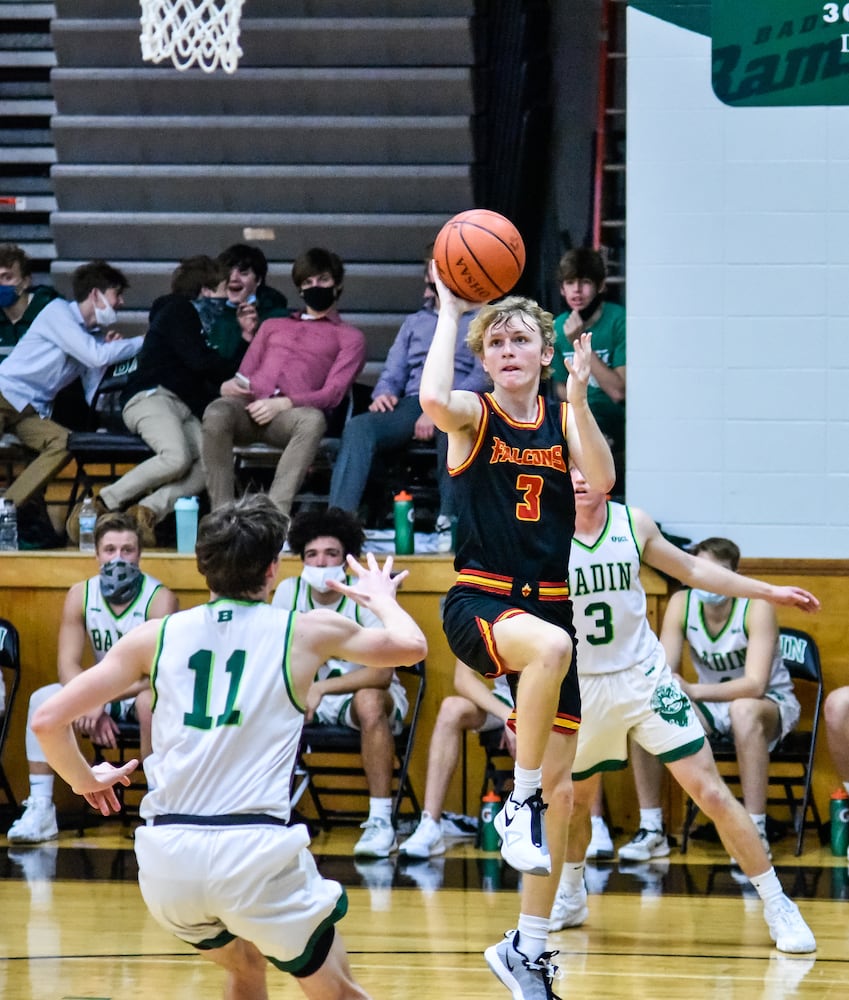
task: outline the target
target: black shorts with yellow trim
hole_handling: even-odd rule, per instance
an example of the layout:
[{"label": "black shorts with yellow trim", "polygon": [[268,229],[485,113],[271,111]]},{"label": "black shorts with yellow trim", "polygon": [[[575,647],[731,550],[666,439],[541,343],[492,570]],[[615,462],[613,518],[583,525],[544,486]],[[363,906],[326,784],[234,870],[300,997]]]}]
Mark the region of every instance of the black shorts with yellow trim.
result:
[{"label": "black shorts with yellow trim", "polygon": [[[518,675],[506,670],[498,655],[492,635],[493,626],[498,620],[525,612],[563,629],[572,638],[573,650],[570,668],[561,686],[554,731],[576,733],[581,721],[581,702],[576,663],[576,640],[572,617],[572,606],[565,584],[538,584],[515,581],[504,589],[500,584],[507,578],[499,578],[499,589],[491,588],[492,574],[483,586],[468,582],[470,572],[477,575],[477,571],[463,571],[446,596],[443,613],[443,626],[450,647],[455,656],[482,675],[491,678],[505,673],[515,697]],[[540,595],[542,587],[559,588],[560,596],[555,598]],[[522,593],[528,586],[531,593]]]}]

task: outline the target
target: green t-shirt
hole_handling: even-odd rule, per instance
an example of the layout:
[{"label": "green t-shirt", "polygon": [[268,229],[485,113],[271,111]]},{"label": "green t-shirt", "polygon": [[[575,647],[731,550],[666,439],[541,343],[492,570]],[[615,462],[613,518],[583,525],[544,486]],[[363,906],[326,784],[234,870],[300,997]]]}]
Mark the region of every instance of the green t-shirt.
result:
[{"label": "green t-shirt", "polygon": [[25,311],[18,321],[14,323],[8,319],[4,310],[0,309],[0,347],[13,347],[26,332],[40,311],[53,299],[60,297],[58,292],[54,288],[44,285],[35,285],[27,291],[32,297]]},{"label": "green t-shirt", "polygon": [[[615,369],[626,365],[626,332],[625,309],[618,304],[605,302],[599,318],[588,332],[592,332],[592,349],[609,368]],[[617,446],[624,446],[625,404],[615,402],[598,385],[594,377],[590,376],[587,393],[589,406],[602,432],[612,438]],[[556,382],[566,383],[568,375],[563,358],[572,359],[574,352],[571,344],[564,332],[564,326],[571,312],[567,311],[557,316],[554,321],[555,337],[555,352],[552,361],[552,379]]]},{"label": "green t-shirt", "polygon": [[[207,340],[224,358],[231,359],[236,357],[242,336],[242,332],[237,317],[237,310],[228,304],[215,322]],[[290,312],[287,306],[287,299],[282,293],[266,285],[261,285],[257,291],[256,307],[260,323],[272,317],[287,317]]]}]

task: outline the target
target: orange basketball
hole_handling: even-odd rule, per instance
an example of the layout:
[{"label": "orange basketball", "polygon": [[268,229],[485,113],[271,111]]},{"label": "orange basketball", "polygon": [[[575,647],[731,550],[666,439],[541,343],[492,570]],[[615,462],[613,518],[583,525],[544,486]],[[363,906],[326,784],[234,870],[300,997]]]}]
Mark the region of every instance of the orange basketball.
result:
[{"label": "orange basketball", "polygon": [[492,210],[474,209],[456,215],[443,226],[434,242],[433,255],[440,278],[449,289],[461,298],[474,302],[486,302],[503,296],[513,288],[521,275],[525,264],[525,248],[521,235],[511,221]]}]

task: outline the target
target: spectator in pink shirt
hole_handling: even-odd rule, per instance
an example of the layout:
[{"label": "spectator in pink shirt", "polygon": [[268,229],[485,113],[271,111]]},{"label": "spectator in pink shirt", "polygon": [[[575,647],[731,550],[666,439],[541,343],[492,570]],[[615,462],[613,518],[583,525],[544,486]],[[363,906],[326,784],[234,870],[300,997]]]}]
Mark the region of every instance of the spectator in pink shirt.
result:
[{"label": "spectator in pink shirt", "polygon": [[305,311],[283,318],[269,318],[261,324],[235,376],[221,385],[221,397],[207,406],[203,418],[202,455],[212,510],[234,499],[235,485],[232,447],[259,441],[283,449],[269,492],[270,499],[288,516],[294,498],[315,455],[326,428],[326,417],[343,399],[365,363],[366,341],[362,331],[342,321],[335,307],[343,286],[344,266],[338,255],[322,248],[312,248],[293,262],[292,278],[305,303]]}]

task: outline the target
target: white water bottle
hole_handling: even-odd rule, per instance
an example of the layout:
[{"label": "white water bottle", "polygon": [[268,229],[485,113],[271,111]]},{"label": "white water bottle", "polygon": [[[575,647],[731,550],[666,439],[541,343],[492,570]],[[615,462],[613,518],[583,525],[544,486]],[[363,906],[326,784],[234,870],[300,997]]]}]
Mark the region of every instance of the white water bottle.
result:
[{"label": "white water bottle", "polygon": [[17,513],[15,503],[4,496],[0,496],[0,551],[18,551]]},{"label": "white water bottle", "polygon": [[89,494],[84,500],[80,509],[79,518],[79,552],[90,553],[95,553],[95,529],[97,518],[97,511],[92,498]]}]

